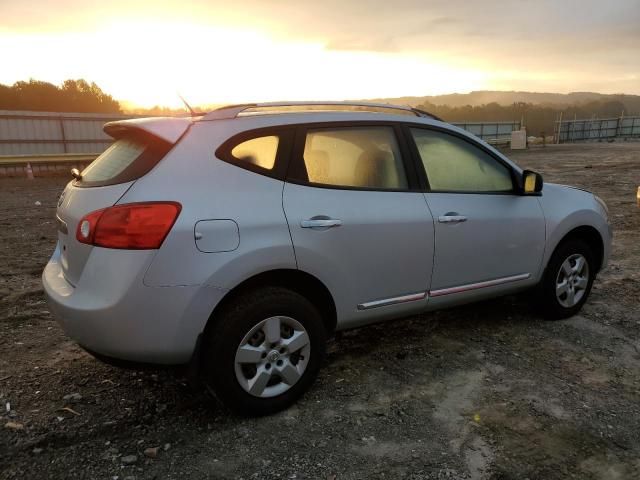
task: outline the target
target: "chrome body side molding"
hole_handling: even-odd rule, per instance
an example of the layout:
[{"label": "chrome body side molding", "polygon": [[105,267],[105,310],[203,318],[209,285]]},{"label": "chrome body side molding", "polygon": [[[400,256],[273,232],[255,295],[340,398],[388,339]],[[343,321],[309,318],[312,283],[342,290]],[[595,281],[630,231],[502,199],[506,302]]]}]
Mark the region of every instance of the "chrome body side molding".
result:
[{"label": "chrome body side molding", "polygon": [[526,273],[516,275],[475,283],[435,290],[430,292],[430,297],[435,297],[457,293],[504,284],[524,280],[529,279],[532,274]]},{"label": "chrome body side molding", "polygon": [[428,296],[435,297],[441,296],[500,285],[513,282],[529,279],[532,274],[526,273],[475,283],[435,290],[428,292],[422,292],[368,302],[356,305],[358,310],[363,310],[422,300]]},{"label": "chrome body side molding", "polygon": [[364,303],[356,305],[358,310],[366,310],[374,308],[392,305],[409,302],[421,300],[427,298],[427,292],[417,292],[419,293],[410,294],[391,298],[378,300]]}]

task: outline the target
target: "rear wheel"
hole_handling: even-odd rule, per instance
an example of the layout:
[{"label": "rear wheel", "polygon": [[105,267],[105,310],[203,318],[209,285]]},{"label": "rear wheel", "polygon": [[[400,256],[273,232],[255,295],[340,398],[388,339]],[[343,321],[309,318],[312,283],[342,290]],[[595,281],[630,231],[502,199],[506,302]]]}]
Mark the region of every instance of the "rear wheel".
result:
[{"label": "rear wheel", "polygon": [[326,332],[319,312],[306,298],[288,289],[277,287],[268,287],[240,296],[220,312],[207,335],[204,354],[206,380],[226,406],[239,413],[251,415],[264,415],[284,409],[293,403],[307,390],[317,375],[325,349]]},{"label": "rear wheel", "polygon": [[586,301],[591,290],[596,271],[593,252],[587,243],[578,239],[570,239],[559,245],[549,261],[541,287],[541,306],[546,317],[550,319],[558,319],[567,318],[578,313]]}]

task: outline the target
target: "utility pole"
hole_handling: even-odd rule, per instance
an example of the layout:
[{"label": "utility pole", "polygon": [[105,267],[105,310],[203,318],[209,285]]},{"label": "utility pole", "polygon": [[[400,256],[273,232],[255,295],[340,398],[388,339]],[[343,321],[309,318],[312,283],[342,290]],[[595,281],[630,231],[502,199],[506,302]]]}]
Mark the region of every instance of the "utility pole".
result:
[{"label": "utility pole", "polygon": [[559,117],[557,132],[556,144],[559,144],[560,142],[560,135],[562,123],[562,119],[563,113],[561,110]]}]

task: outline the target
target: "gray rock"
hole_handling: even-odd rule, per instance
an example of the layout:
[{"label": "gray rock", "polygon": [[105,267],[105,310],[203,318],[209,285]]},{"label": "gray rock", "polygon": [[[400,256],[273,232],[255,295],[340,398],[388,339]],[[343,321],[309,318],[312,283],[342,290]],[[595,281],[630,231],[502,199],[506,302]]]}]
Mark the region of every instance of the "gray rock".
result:
[{"label": "gray rock", "polygon": [[65,395],[63,398],[63,400],[67,401],[76,402],[82,400],[82,395],[78,393],[73,393],[71,394]]},{"label": "gray rock", "polygon": [[138,459],[139,458],[135,455],[129,455],[121,457],[121,462],[125,465],[132,465],[136,463]]}]

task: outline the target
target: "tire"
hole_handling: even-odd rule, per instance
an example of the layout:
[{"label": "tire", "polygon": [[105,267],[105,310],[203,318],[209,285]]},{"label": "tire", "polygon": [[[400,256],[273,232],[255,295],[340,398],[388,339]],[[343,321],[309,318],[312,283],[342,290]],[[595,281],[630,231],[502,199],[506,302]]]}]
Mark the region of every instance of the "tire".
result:
[{"label": "tire", "polygon": [[287,408],[302,396],[316,378],[325,353],[326,332],[319,310],[302,295],[282,287],[265,287],[236,297],[213,319],[214,323],[207,331],[203,354],[205,381],[227,407],[239,414],[253,416],[268,415]]},{"label": "tire", "polygon": [[[550,320],[555,320],[569,318],[579,312],[589,296],[596,274],[595,257],[592,250],[587,243],[579,239],[569,239],[562,242],[555,250],[548,264],[542,281],[540,285],[538,299],[544,317]],[[580,261],[585,265],[580,267]]]}]

